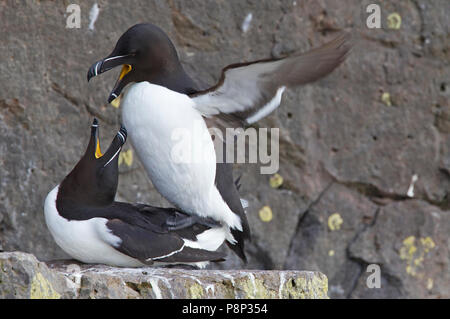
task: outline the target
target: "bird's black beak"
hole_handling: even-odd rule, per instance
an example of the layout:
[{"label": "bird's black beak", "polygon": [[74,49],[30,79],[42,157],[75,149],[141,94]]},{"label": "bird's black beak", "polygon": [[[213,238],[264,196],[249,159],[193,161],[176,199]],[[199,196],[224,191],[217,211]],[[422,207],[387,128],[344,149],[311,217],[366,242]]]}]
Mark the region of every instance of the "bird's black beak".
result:
[{"label": "bird's black beak", "polygon": [[126,141],[127,137],[127,132],[126,128],[122,125],[108,148],[104,154],[101,151],[100,144],[99,131],[99,127],[98,120],[94,118],[93,122],[91,126],[91,140],[88,146],[88,152],[92,157],[92,153],[102,166],[106,166],[111,162],[117,157]]},{"label": "bird's black beak", "polygon": [[101,159],[102,166],[105,167],[114,161],[115,164],[118,160],[118,156],[121,150],[122,150],[122,146],[125,144],[127,137],[127,131],[123,125],[121,125],[120,129],[112,141],[109,147]]},{"label": "bird's black beak", "polygon": [[112,54],[105,58],[94,63],[89,69],[87,75],[87,79],[88,81],[92,78],[98,75],[114,68],[122,64],[122,70],[116,83],[108,98],[108,103],[110,103],[119,96],[122,90],[128,83],[124,78],[132,69],[132,61],[134,54],[118,55]]}]

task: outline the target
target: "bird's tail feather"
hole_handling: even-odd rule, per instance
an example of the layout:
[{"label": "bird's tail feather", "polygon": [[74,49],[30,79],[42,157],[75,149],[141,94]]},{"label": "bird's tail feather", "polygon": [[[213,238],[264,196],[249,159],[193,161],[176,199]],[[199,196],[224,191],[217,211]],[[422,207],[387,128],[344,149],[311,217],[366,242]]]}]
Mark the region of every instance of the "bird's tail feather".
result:
[{"label": "bird's tail feather", "polygon": [[236,242],[232,243],[228,240],[227,239],[226,243],[231,250],[238,255],[238,257],[242,259],[246,264],[247,262],[247,258],[244,251],[245,245],[245,233],[236,229],[230,229],[230,231]]}]

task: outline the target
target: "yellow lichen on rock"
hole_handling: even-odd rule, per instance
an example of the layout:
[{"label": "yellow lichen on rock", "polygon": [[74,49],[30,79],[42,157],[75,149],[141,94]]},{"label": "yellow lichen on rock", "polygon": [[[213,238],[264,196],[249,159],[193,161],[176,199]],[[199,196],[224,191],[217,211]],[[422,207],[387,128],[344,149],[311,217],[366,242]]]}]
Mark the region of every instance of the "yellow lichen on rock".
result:
[{"label": "yellow lichen on rock", "polygon": [[313,277],[311,281],[311,285],[312,289],[309,294],[308,298],[317,299],[328,299],[328,279],[325,275],[321,274],[318,275]]},{"label": "yellow lichen on rock", "polygon": [[423,263],[426,257],[426,255],[431,250],[435,248],[435,244],[431,237],[420,238],[417,242],[417,246],[415,236],[409,236],[403,240],[402,246],[399,251],[400,258],[406,261],[405,269],[406,273],[412,276],[420,279],[424,277],[424,272],[420,271],[423,267]]},{"label": "yellow lichen on rock", "polygon": [[191,299],[200,299],[202,298],[204,294],[204,291],[203,287],[199,284],[197,283],[193,283],[189,288],[189,294]]},{"label": "yellow lichen on rock", "polygon": [[398,13],[394,12],[390,14],[389,14],[387,18],[388,27],[391,29],[395,29],[396,30],[400,29],[402,21],[402,19],[400,15]]},{"label": "yellow lichen on rock", "polygon": [[299,276],[294,277],[281,273],[278,287],[271,281],[265,281],[264,276],[260,276],[250,273],[246,276],[235,279],[235,287],[244,293],[237,298],[258,299],[277,299],[286,298],[293,299],[328,298],[328,284],[327,277],[319,273],[309,272]]},{"label": "yellow lichen on rock", "polygon": [[283,177],[277,173],[270,177],[269,182],[271,187],[274,188],[279,188],[283,183]]},{"label": "yellow lichen on rock", "polygon": [[386,104],[388,106],[392,106],[391,98],[389,93],[388,92],[384,92],[381,97],[382,102]]},{"label": "yellow lichen on rock", "polygon": [[273,216],[273,215],[272,211],[270,207],[266,205],[267,206],[262,207],[259,212],[259,216],[261,220],[265,222],[269,222],[272,220]]},{"label": "yellow lichen on rock", "polygon": [[330,215],[328,219],[328,225],[329,229],[333,231],[335,230],[339,230],[343,222],[343,220],[339,213],[335,213],[331,215]]},{"label": "yellow lichen on rock", "polygon": [[130,167],[132,165],[133,161],[133,153],[131,149],[129,149],[129,150],[121,152],[119,155],[119,159],[118,162],[119,166],[123,163]]},{"label": "yellow lichen on rock", "polygon": [[414,236],[411,236],[407,237],[405,240],[404,238],[403,244],[408,247],[409,246],[410,246],[414,245],[415,239],[415,237]]},{"label": "yellow lichen on rock", "polygon": [[295,279],[289,279],[285,286],[285,290],[289,298],[296,299],[325,299],[329,298],[327,294],[328,292],[328,281],[326,276],[315,276],[311,277],[298,277]]},{"label": "yellow lichen on rock", "polygon": [[435,247],[435,244],[431,237],[427,236],[429,237],[423,238],[421,238],[420,241],[423,246],[426,253],[428,252]]},{"label": "yellow lichen on rock", "polygon": [[262,280],[254,277],[253,275],[241,279],[236,282],[241,286],[245,293],[245,298],[252,299],[271,299],[276,298],[277,293],[273,290],[266,288]]},{"label": "yellow lichen on rock", "polygon": [[427,283],[427,289],[430,290],[434,287],[433,286],[434,283],[432,278],[428,278]]},{"label": "yellow lichen on rock", "polygon": [[54,289],[51,284],[41,273],[37,273],[33,278],[31,285],[30,292],[30,299],[59,299],[61,298],[60,294],[56,291]]}]

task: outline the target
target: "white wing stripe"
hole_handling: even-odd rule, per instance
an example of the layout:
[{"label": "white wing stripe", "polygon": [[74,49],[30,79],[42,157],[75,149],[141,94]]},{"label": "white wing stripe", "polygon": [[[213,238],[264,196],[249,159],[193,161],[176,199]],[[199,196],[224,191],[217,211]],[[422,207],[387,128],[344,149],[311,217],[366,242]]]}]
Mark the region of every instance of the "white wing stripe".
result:
[{"label": "white wing stripe", "polygon": [[157,257],[148,258],[147,261],[152,260],[156,260],[161,259],[172,256],[173,255],[180,252],[184,249],[185,245],[185,243],[183,243],[182,247],[178,250],[173,251],[170,253],[169,254]]},{"label": "white wing stripe", "polygon": [[269,114],[279,106],[281,102],[282,93],[284,92],[285,88],[285,86],[281,86],[283,87],[278,88],[276,95],[274,96],[270,102],[265,105],[255,113],[246,119],[246,123],[250,124],[254,123],[258,121]]}]

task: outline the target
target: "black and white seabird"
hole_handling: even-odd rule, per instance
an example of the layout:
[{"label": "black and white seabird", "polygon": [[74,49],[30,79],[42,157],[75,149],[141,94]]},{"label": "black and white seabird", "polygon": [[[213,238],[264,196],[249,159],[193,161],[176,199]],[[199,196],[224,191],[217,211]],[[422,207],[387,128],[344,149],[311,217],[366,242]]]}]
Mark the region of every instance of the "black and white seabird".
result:
[{"label": "black and white seabird", "polygon": [[165,227],[167,218],[173,218],[181,213],[172,208],[161,208],[140,204],[135,205],[114,201],[118,184],[118,156],[127,137],[127,130],[122,126],[104,155],[100,148],[98,120],[94,120],[91,129],[91,136],[85,153],[70,173],[47,195],[44,206],[45,219],[51,234],[58,245],[73,258],[86,263],[99,263],[123,267],[139,267],[147,265],[187,264],[203,268],[210,261],[223,261],[224,254],[215,251],[225,240],[225,234],[221,228],[212,228],[199,224],[194,224],[189,227],[174,231],[169,230]]},{"label": "black and white seabird", "polygon": [[[227,231],[227,244],[245,261],[244,240],[250,238],[249,226],[232,175],[232,163],[217,163],[213,142],[209,136],[208,126],[222,129],[242,127],[256,122],[269,114],[280,105],[282,94],[286,88],[293,87],[314,81],[328,74],[344,61],[350,49],[349,35],[344,34],[320,48],[281,59],[264,60],[230,65],[224,68],[219,83],[206,90],[200,90],[183,69],[174,46],[166,34],[157,26],[150,24],[137,24],[126,31],[119,39],[111,54],[92,65],[88,72],[88,81],[93,77],[122,64],[122,70],[107,102],[116,99],[126,85],[132,83],[121,102],[123,123],[128,129],[132,144],[156,189],[170,202],[185,213],[208,217],[220,222]],[[203,134],[184,145],[186,153],[194,149],[203,161],[175,161],[172,150],[181,147],[174,138],[174,131],[193,132],[193,126]]]}]

